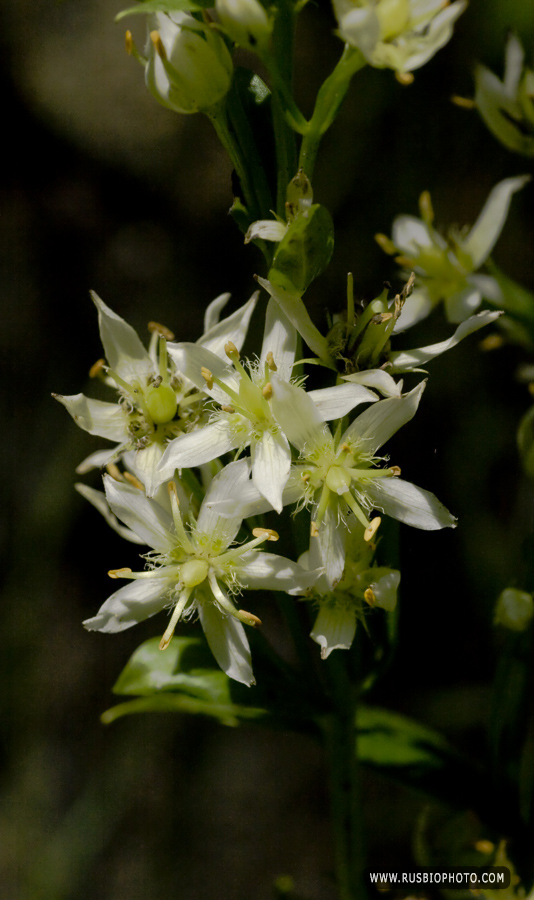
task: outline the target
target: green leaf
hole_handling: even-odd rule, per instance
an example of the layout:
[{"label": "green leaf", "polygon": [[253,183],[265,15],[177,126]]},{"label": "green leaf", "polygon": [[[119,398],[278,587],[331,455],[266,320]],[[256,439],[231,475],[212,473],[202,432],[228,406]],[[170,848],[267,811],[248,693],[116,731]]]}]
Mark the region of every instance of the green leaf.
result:
[{"label": "green leaf", "polygon": [[169,13],[179,11],[199,11],[208,8],[212,5],[212,0],[145,0],[137,5],[126,9],[116,15],[115,20],[117,22],[129,15],[136,14],[147,14],[160,12]]},{"label": "green leaf", "polygon": [[302,294],[313,280],[324,271],[330,260],[334,244],[334,235],[332,219],[327,209],[319,204],[314,204],[307,210],[301,213],[291,222],[285,235],[279,244],[268,278],[272,283]]}]

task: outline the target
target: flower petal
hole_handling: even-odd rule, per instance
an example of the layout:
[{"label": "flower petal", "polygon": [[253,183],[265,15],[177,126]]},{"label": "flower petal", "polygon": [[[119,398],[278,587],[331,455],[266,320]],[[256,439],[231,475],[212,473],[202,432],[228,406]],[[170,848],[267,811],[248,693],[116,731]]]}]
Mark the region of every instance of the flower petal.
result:
[{"label": "flower petal", "polygon": [[406,299],[393,330],[395,334],[406,330],[425,318],[430,314],[434,305],[430,297],[424,289],[414,290],[410,296]]},{"label": "flower petal", "polygon": [[530,179],[529,175],[506,178],[496,185],[492,190],[477,220],[471,229],[467,237],[462,243],[462,249],[471,256],[473,263],[473,269],[478,268],[489,256],[503,228],[508,212],[513,194],[523,188]]},{"label": "flower petal", "polygon": [[134,451],[133,467],[137,476],[143,484],[148,497],[153,497],[160,485],[166,480],[157,469],[162,457],[166,446],[155,440],[145,448]]},{"label": "flower petal", "polygon": [[457,520],[433,494],[417,486],[396,477],[375,479],[366,486],[366,493],[377,509],[381,509],[386,514],[408,525],[425,530],[436,530],[446,527],[456,527]]},{"label": "flower petal", "polygon": [[139,377],[140,369],[148,372],[152,367],[150,357],[133,327],[111,310],[95,292],[91,292],[91,296],[97,308],[98,314],[100,334],[107,362],[111,368],[127,381],[134,376]]},{"label": "flower petal", "polygon": [[271,352],[277,368],[278,376],[286,382],[290,379],[295,358],[297,339],[297,331],[277,303],[270,297],[267,306],[263,342],[260,357],[260,366],[264,367],[268,353]]},{"label": "flower petal", "polygon": [[121,525],[117,518],[112,512],[106,499],[104,492],[96,490],[82,483],[75,483],[74,488],[98,510],[112,529],[116,531],[120,536],[133,543],[139,544],[145,546],[146,542],[128,527]]},{"label": "flower petal", "polygon": [[255,239],[261,239],[276,242],[281,241],[287,230],[287,224],[277,220],[269,219],[271,220],[257,220],[250,225],[245,236],[245,244]]},{"label": "flower petal", "polygon": [[165,605],[165,597],[170,585],[168,578],[154,576],[150,578],[133,580],[110,596],[105,602],[96,616],[83,622],[84,627],[90,631],[98,631],[110,633],[120,632],[152,616],[162,610]]},{"label": "flower petal", "polygon": [[481,301],[481,295],[476,287],[471,285],[445,299],[445,305],[448,320],[453,323],[462,322],[466,320],[480,305]]},{"label": "flower petal", "polygon": [[320,573],[316,570],[308,571],[303,569],[299,564],[279,555],[258,551],[252,551],[243,558],[243,566],[239,565],[238,574],[239,582],[245,589],[282,591],[292,595],[301,595],[315,583]]},{"label": "flower petal", "polygon": [[501,315],[500,311],[485,311],[473,316],[461,323],[449,339],[411,351],[399,351],[390,354],[390,360],[393,365],[392,371],[398,372],[407,371],[426,364],[430,360],[452,348],[467,336],[494,321]]},{"label": "flower petal", "polygon": [[105,475],[104,484],[107,500],[113,512],[149,546],[161,552],[167,552],[174,546],[175,541],[171,532],[173,525],[171,516],[157,503],[147,498],[145,494],[141,489],[125,483],[115,481],[111,476]]},{"label": "flower petal", "polygon": [[220,420],[215,423],[204,425],[189,433],[178,437],[167,445],[158,469],[162,481],[172,478],[176,469],[187,468],[204,464],[246,443],[242,434],[236,435],[227,420]]},{"label": "flower petal", "polygon": [[218,379],[235,391],[239,391],[239,380],[233,368],[229,365],[229,361],[224,355],[224,349],[219,356],[211,350],[198,343],[183,342],[179,344],[168,343],[167,348],[169,353],[179,372],[186,376],[191,382],[218,402],[223,404],[228,403],[228,397],[217,384],[209,389],[202,374],[202,368],[206,368]]},{"label": "flower petal", "polygon": [[199,340],[197,344],[220,356],[224,355],[224,345],[231,340],[240,351],[245,340],[251,317],[256,305],[260,291],[256,291],[245,304],[220,322],[211,326]]},{"label": "flower petal", "polygon": [[220,315],[222,310],[228,302],[231,296],[231,294],[227,292],[221,294],[208,304],[204,317],[204,336],[215,326],[219,323]]},{"label": "flower petal", "polygon": [[56,394],[52,394],[67,410],[79,427],[91,434],[100,436],[110,440],[123,442],[128,439],[126,419],[121,407],[117,404],[97,400],[86,397],[82,392],[76,395],[67,396]]},{"label": "flower petal", "polygon": [[[243,517],[241,510],[241,497],[243,490],[249,482],[249,467],[247,459],[243,459],[229,464],[222,469],[210,484],[200,510],[197,522],[197,530],[211,537],[221,540],[224,545],[221,552],[233,541],[240,527]],[[218,504],[226,504],[227,515],[223,517],[218,509]]]},{"label": "flower petal", "polygon": [[307,392],[307,396],[311,398],[323,419],[327,421],[342,418],[358,405],[364,403],[374,402],[379,399],[374,393],[362,385],[354,383],[345,383],[322,389],[314,390]]},{"label": "flower petal", "polygon": [[346,376],[344,376],[344,380],[353,383],[361,384],[376,389],[386,397],[401,397],[403,381],[396,382],[389,373],[382,369],[371,369]]},{"label": "flower petal", "polygon": [[[319,544],[320,556],[324,563],[325,575],[331,590],[335,587],[342,578],[345,565],[347,530],[339,519],[338,508],[339,499],[332,497],[332,501],[328,506],[325,514],[319,526],[319,533],[317,537],[310,537],[310,548],[316,539]],[[310,550],[312,558],[315,554]]]},{"label": "flower petal", "polygon": [[299,450],[309,455],[317,446],[321,446],[326,442],[332,442],[332,437],[328,427],[313,401],[303,389],[282,380],[273,374],[271,383],[273,388],[272,407],[273,414],[290,442]]},{"label": "flower petal", "polygon": [[323,601],[320,606],[317,617],[311,632],[310,637],[321,646],[321,658],[325,660],[334,649],[350,649],[355,636],[357,623],[355,609],[343,604],[335,604]]},{"label": "flower petal", "polygon": [[346,441],[358,444],[364,450],[372,455],[394,434],[415,415],[427,381],[422,381],[409,393],[401,397],[390,398],[379,401],[359,415],[344,433],[340,440],[340,445]]},{"label": "flower petal", "polygon": [[223,616],[212,603],[207,602],[199,605],[199,617],[209,646],[220,668],[231,678],[248,686],[255,683],[252,670],[250,649],[243,625],[232,616]]},{"label": "flower petal", "polygon": [[277,512],[281,513],[283,507],[282,494],[288,479],[291,463],[291,451],[286,437],[281,433],[274,433],[267,430],[262,433],[260,440],[251,442],[252,467],[252,479],[259,492],[266,498]]},{"label": "flower petal", "polygon": [[75,470],[77,474],[85,474],[94,469],[103,467],[118,457],[123,449],[123,445],[120,444],[110,449],[96,451],[88,456],[77,466]]}]

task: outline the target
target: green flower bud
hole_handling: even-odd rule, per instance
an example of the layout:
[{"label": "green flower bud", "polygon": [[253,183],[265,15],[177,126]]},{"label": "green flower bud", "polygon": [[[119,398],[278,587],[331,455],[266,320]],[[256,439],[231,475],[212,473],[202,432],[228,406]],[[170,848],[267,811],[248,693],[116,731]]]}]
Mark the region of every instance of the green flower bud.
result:
[{"label": "green flower bud", "polygon": [[525,631],[529,625],[534,615],[534,601],[532,595],[524,591],[512,588],[507,588],[500,595],[497,602],[495,613],[495,623],[513,631],[520,632]]},{"label": "green flower bud", "polygon": [[233,41],[242,46],[255,50],[260,50],[268,46],[273,28],[273,20],[269,16],[259,0],[216,0],[215,7],[221,23],[225,31]]},{"label": "green flower bud", "polygon": [[221,35],[211,28],[201,23],[187,13],[176,12],[168,14],[159,13],[149,18],[150,38],[147,54],[146,80],[147,86],[156,99],[164,106],[180,113],[192,113],[208,110],[220,102],[229,90],[233,71],[232,60]]}]

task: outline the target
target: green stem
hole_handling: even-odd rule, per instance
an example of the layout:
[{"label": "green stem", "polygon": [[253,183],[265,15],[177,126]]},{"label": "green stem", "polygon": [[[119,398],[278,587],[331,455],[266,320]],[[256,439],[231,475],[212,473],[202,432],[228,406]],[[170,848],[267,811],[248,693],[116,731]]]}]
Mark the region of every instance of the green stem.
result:
[{"label": "green stem", "polygon": [[206,112],[214,127],[220,141],[227,153],[238,176],[244,195],[244,201],[252,220],[260,218],[260,211],[256,197],[254,181],[249,170],[248,162],[229,119],[225,102],[224,100]]},{"label": "green stem", "polygon": [[272,45],[273,51],[265,56],[264,62],[270,70],[273,92],[272,97],[273,125],[275,138],[277,170],[277,194],[276,211],[279,216],[285,217],[285,207],[287,186],[297,171],[297,160],[295,134],[287,119],[287,113],[305,127],[306,123],[295,104],[292,94],[293,56],[295,13],[293,5],[287,0],[280,1],[274,25]]},{"label": "green stem", "polygon": [[346,661],[339,652],[335,652],[326,661],[332,694],[334,711],[324,720],[324,734],[330,782],[332,821],[337,876],[340,900],[364,900],[366,893],[364,878],[363,826],[356,740],[356,690],[349,680],[346,668]]},{"label": "green stem", "polygon": [[346,44],[343,53],[335,68],[322,85],[318,93],[313,113],[308,125],[308,129],[304,135],[301,147],[298,168],[303,169],[311,180],[316,158],[322,137],[334,120],[345,96],[352,76],[367,63],[359,51]]}]

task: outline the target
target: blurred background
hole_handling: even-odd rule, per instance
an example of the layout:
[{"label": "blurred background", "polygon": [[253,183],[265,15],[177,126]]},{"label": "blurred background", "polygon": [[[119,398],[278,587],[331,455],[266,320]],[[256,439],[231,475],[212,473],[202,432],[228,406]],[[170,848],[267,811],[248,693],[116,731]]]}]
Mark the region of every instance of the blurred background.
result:
[{"label": "blurred background", "polygon": [[[76,464],[103,443],[79,430],[49,393],[91,393],[86,373],[101,353],[96,315],[88,293],[91,288],[144,336],[148,320],[163,322],[183,341],[198,338],[206,304],[222,291],[232,291],[231,310],[249,298],[263,263],[226,216],[231,202],[231,171],[206,118],[176,115],[159,107],[145,91],[142,69],[123,50],[124,23],[113,24],[121,0],[2,0],[0,15],[3,166],[0,171],[0,249],[3,485],[0,732],[0,880],[5,900],[209,900],[268,900],[275,877],[291,874],[299,895],[312,900],[334,898],[325,773],[320,749],[306,737],[160,714],[128,718],[104,728],[98,716],[114,702],[110,689],[139,641],[161,632],[154,620],[116,637],[85,633],[80,622],[95,613],[110,591],[106,571],[136,558],[73,490]],[[511,346],[483,355],[477,335],[432,364],[429,384],[417,419],[397,436],[395,460],[407,478],[433,491],[461,520],[456,532],[427,534],[401,528],[402,578],[399,651],[392,667],[370,699],[436,727],[459,749],[484,759],[490,695],[498,643],[491,624],[496,597],[510,583],[527,589],[523,541],[532,532],[533,488],[521,473],[515,443],[516,423],[529,406],[528,392],[513,379],[524,352]],[[531,170],[531,164],[500,147],[476,115],[451,105],[451,94],[473,95],[472,67],[478,59],[500,74],[507,31],[514,27],[532,58],[534,18],[523,0],[472,0],[450,43],[403,88],[388,71],[365,70],[356,80],[337,121],[325,139],[315,178],[315,197],[331,209],[337,229],[333,265],[308,291],[314,317],[323,326],[325,309],[344,306],[346,272],[353,271],[357,296],[372,299],[388,278],[398,287],[394,264],[373,242],[375,231],[389,232],[395,214],[414,213],[422,189],[431,190],[438,227],[473,223],[491,187],[502,178]],[[368,773],[365,778],[366,831],[371,863],[406,864],[425,798]],[[305,114],[310,114],[315,93],[341,51],[329,5],[321,1],[303,11],[298,33],[297,98]],[[534,290],[532,187],[517,195],[493,258],[510,276]],[[450,331],[439,314],[405,338],[406,347],[437,341]],[[141,47],[145,38],[140,16],[128,23]]]}]

